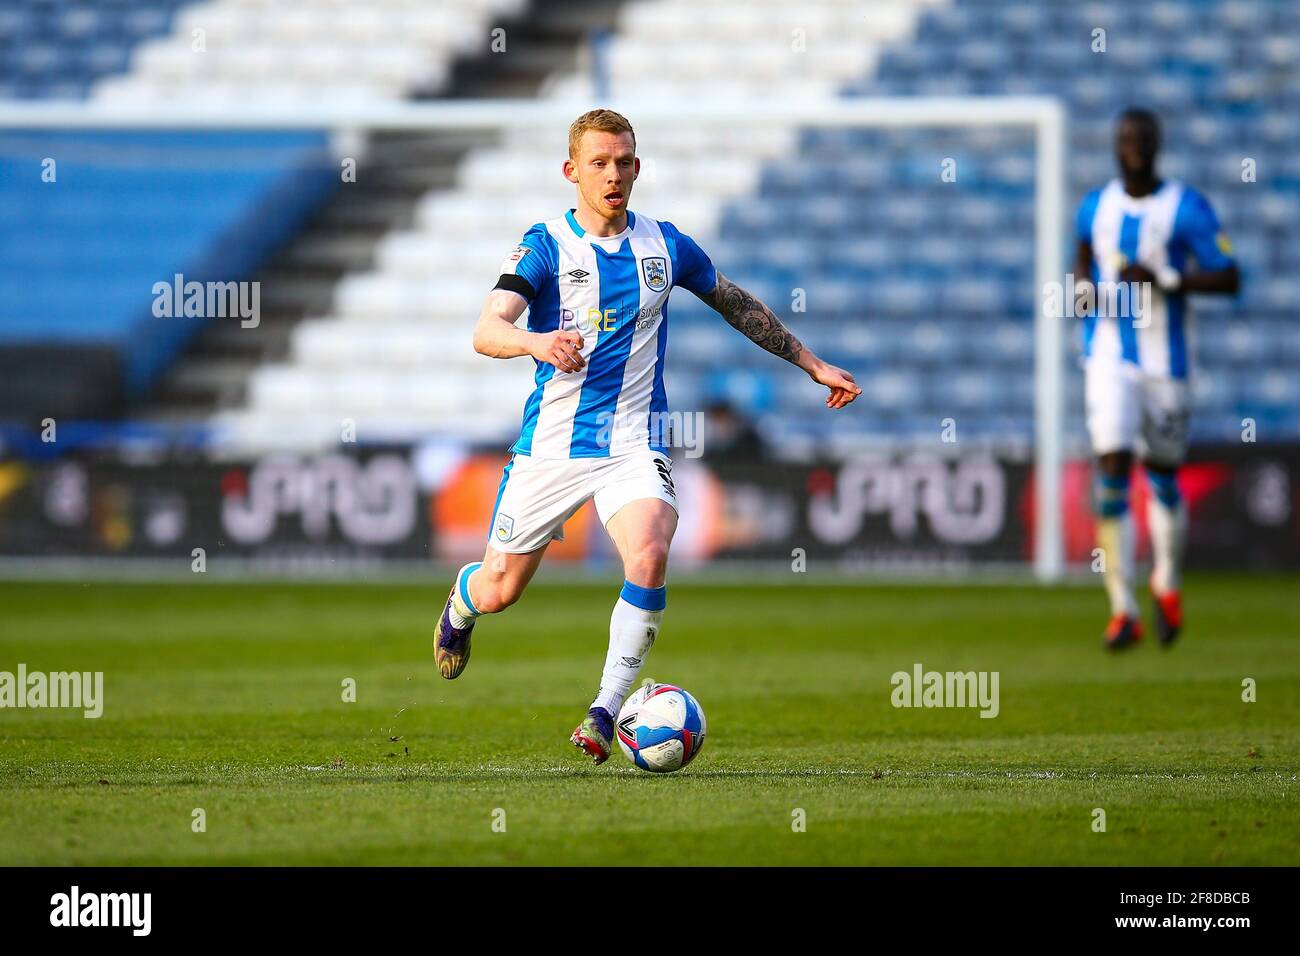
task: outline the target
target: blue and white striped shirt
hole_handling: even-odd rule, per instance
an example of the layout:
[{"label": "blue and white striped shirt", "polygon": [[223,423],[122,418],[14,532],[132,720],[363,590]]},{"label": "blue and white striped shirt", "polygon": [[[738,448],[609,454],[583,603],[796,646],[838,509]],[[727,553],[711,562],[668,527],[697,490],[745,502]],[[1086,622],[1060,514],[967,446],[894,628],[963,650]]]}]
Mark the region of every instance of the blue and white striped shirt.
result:
[{"label": "blue and white striped shirt", "polygon": [[612,238],[586,234],[571,210],[562,217],[532,226],[502,265],[499,287],[519,292],[530,301],[528,328],[536,333],[575,328],[583,337],[584,368],[570,374],[537,360],[534,389],[524,405],[522,432],[510,451],[543,458],[594,458],[615,456],[646,447],[667,453],[653,424],[667,413],[664,376],[669,294],[677,286],[705,295],[716,286],[716,269],[697,244],[671,224],[629,212],[627,229]]},{"label": "blue and white striped shirt", "polygon": [[[1094,282],[1114,284],[1127,266],[1138,262],[1154,272],[1166,265],[1184,273],[1189,259],[1195,259],[1200,270],[1215,271],[1232,266],[1231,247],[1208,201],[1197,191],[1175,180],[1164,180],[1153,194],[1142,197],[1129,196],[1118,178],[1086,196],[1078,210],[1077,237],[1092,244]],[[1135,324],[1131,300],[1120,297],[1116,315],[1089,316],[1083,322],[1084,356],[1117,359],[1134,364],[1150,374],[1178,379],[1187,378],[1192,359],[1191,338],[1192,324],[1185,293],[1168,294],[1152,288],[1152,314]]]}]

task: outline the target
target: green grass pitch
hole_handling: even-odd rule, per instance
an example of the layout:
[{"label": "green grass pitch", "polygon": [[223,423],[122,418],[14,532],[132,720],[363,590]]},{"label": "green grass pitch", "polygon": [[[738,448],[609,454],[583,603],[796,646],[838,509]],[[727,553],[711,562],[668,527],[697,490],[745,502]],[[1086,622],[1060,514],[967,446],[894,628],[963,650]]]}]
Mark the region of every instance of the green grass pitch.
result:
[{"label": "green grass pitch", "polygon": [[[681,683],[698,697],[709,718],[709,738],[699,758],[682,773],[658,776],[637,771],[618,753],[599,769],[582,762],[566,740],[598,683],[617,578],[601,587],[538,582],[513,609],[478,626],[471,665],[455,683],[439,680],[431,658],[431,632],[446,586],[432,575],[429,586],[29,583],[0,584],[0,670],[103,670],[106,705],[98,721],[64,710],[0,710],[0,864],[1295,864],[1300,861],[1300,601],[1295,577],[1199,575],[1188,582],[1186,640],[1168,653],[1149,641],[1122,657],[1106,656],[1098,645],[1106,607],[1100,588],[888,586],[721,586],[673,582],[663,632],[642,676]],[[927,670],[1000,672],[1000,714],[983,720],[975,710],[893,708],[890,675],[920,662]],[[1257,702],[1242,702],[1243,678],[1257,681]],[[342,701],[344,679],[356,680],[357,702]],[[1106,813],[1106,833],[1093,832],[1095,807]],[[203,809],[207,831],[193,832],[193,811]]]}]

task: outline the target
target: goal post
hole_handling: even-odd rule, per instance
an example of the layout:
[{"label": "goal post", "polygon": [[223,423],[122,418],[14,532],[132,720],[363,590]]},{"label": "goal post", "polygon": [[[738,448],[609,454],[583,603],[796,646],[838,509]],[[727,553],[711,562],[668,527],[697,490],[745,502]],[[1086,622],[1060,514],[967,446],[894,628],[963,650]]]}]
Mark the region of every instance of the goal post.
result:
[{"label": "goal post", "polygon": [[[1049,308],[1043,291],[1062,278],[1065,266],[1065,169],[1066,111],[1060,100],[1049,97],[850,97],[807,100],[779,99],[675,102],[661,99],[615,99],[610,105],[643,123],[724,126],[734,129],[876,128],[880,129],[1005,127],[1033,130],[1035,154],[1034,207],[1034,482],[1034,574],[1042,583],[1062,579],[1065,569],[1061,498],[1063,445],[1064,333],[1062,319]],[[318,104],[302,105],[243,104],[220,109],[161,103],[137,104],[101,102],[0,102],[0,130],[79,129],[159,130],[163,129],[324,130],[346,137],[362,136],[370,131],[497,130],[525,127],[565,127],[591,103],[543,99]]]}]

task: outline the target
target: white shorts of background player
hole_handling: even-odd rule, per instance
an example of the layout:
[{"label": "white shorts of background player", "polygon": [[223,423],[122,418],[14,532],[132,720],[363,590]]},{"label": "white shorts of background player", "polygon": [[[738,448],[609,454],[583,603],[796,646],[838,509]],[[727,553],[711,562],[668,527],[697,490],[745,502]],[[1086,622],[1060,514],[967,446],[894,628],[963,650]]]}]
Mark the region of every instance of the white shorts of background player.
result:
[{"label": "white shorts of background player", "polygon": [[1180,465],[1186,456],[1190,394],[1187,380],[1150,374],[1133,363],[1117,359],[1093,357],[1085,361],[1085,399],[1087,428],[1093,453],[1099,455],[1120,451],[1133,451],[1141,460],[1168,467]]}]

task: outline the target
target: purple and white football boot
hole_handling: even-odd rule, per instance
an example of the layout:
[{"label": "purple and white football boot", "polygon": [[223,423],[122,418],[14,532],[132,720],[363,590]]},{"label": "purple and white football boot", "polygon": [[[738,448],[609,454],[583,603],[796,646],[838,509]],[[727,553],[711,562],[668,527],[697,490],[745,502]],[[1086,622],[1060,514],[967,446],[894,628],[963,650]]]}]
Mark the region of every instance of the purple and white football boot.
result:
[{"label": "purple and white football boot", "polygon": [[468,663],[471,652],[471,634],[475,624],[471,622],[467,627],[457,628],[452,625],[449,617],[452,607],[452,596],[450,593],[438,624],[438,630],[435,646],[435,659],[440,675],[445,679],[452,680],[460,675]]}]

